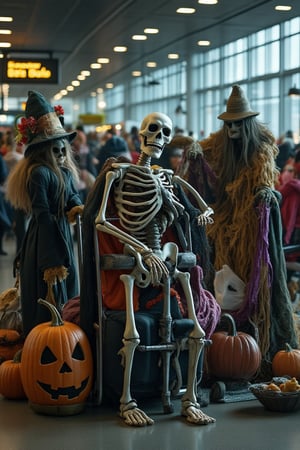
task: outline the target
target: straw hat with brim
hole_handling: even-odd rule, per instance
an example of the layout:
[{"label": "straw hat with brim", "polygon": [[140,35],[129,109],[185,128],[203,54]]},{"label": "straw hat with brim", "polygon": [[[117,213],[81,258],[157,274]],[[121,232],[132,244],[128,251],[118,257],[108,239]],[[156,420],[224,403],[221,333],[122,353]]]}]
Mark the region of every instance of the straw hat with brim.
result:
[{"label": "straw hat with brim", "polygon": [[227,106],[226,111],[219,115],[217,118],[226,121],[238,121],[250,117],[259,115],[259,112],[255,112],[251,110],[249,102],[244,93],[242,89],[239,85],[234,85],[230,96],[227,102]]},{"label": "straw hat with brim", "polygon": [[26,149],[24,153],[25,157],[34,150],[35,146],[41,143],[62,138],[67,138],[71,142],[76,136],[76,131],[68,132],[63,128],[61,121],[56,111],[40,92],[33,91],[28,91],[28,99],[26,105],[25,114],[26,118],[33,117],[36,121],[36,125],[35,132],[28,141]]}]

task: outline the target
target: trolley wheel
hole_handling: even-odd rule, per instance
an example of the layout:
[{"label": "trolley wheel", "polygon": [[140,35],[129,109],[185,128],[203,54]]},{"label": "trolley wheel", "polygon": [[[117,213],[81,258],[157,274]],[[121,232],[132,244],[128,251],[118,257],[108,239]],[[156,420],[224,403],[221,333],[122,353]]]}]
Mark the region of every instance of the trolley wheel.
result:
[{"label": "trolley wheel", "polygon": [[218,381],[212,385],[210,394],[210,398],[212,402],[220,402],[224,401],[224,398],[226,390],[226,386],[224,382]]}]

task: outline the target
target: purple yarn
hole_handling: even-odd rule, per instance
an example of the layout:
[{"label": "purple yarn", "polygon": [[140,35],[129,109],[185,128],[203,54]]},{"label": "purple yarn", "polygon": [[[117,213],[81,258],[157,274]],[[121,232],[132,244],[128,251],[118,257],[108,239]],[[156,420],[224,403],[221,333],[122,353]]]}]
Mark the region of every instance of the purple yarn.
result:
[{"label": "purple yarn", "polygon": [[232,313],[232,314],[238,325],[245,323],[256,309],[258,305],[258,295],[260,287],[261,266],[267,265],[269,269],[268,272],[268,286],[271,287],[272,280],[273,276],[271,263],[268,250],[269,246],[268,242],[270,207],[262,203],[256,207],[257,213],[259,220],[259,225],[254,262],[250,279],[247,285],[244,307],[240,310]]}]

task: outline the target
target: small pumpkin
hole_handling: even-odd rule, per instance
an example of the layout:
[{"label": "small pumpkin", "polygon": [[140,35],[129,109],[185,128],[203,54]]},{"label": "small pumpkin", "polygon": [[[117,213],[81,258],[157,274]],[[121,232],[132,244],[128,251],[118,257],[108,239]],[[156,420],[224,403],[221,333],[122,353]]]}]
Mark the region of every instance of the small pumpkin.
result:
[{"label": "small pumpkin", "polygon": [[50,310],[52,320],[38,325],[32,329],[26,338],[22,352],[21,377],[25,392],[34,411],[52,415],[68,415],[80,413],[92,388],[93,369],[92,354],[88,339],[82,329],[77,325],[70,322],[64,322],[55,306],[39,298],[38,302]]},{"label": "small pumpkin", "polygon": [[229,314],[223,314],[222,317],[225,321],[228,327],[228,331],[216,331],[211,337],[212,345],[208,347],[207,354],[207,365],[209,373],[214,376],[229,379],[242,379],[247,380],[254,376],[260,367],[261,361],[261,353],[258,345],[255,339],[250,335],[236,330],[236,326],[233,317]]},{"label": "small pumpkin", "polygon": [[272,363],[272,371],[274,376],[282,376],[286,375],[300,379],[300,349],[293,349],[287,342],[285,345],[285,349],[277,352],[273,358]]},{"label": "small pumpkin", "polygon": [[17,351],[23,347],[24,340],[18,331],[11,329],[0,329],[0,362],[7,360],[12,360]]},{"label": "small pumpkin", "polygon": [[0,366],[0,392],[5,398],[10,399],[22,399],[27,398],[22,384],[21,377],[20,369],[21,363],[21,354],[22,350],[19,350],[14,356],[13,360],[8,360],[3,362]]}]

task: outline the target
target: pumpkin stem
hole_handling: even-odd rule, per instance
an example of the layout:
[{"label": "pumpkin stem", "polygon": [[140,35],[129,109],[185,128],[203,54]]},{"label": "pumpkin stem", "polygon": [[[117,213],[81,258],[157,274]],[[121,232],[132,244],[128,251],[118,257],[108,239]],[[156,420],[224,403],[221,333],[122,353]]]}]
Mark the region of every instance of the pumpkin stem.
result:
[{"label": "pumpkin stem", "polygon": [[19,349],[15,354],[13,358],[13,362],[16,363],[20,363],[21,361],[22,353],[22,349]]},{"label": "pumpkin stem", "polygon": [[285,343],[285,351],[287,352],[291,352],[293,350],[289,343]]},{"label": "pumpkin stem", "polygon": [[64,323],[59,312],[58,311],[56,307],[47,301],[40,298],[37,301],[38,303],[43,305],[47,307],[49,310],[51,314],[51,318],[52,322],[51,321],[51,326],[60,326],[64,325]]},{"label": "pumpkin stem", "polygon": [[228,325],[228,335],[231,336],[235,336],[237,335],[236,326],[234,319],[230,314],[226,313],[225,312],[222,316],[222,318],[225,318]]}]

